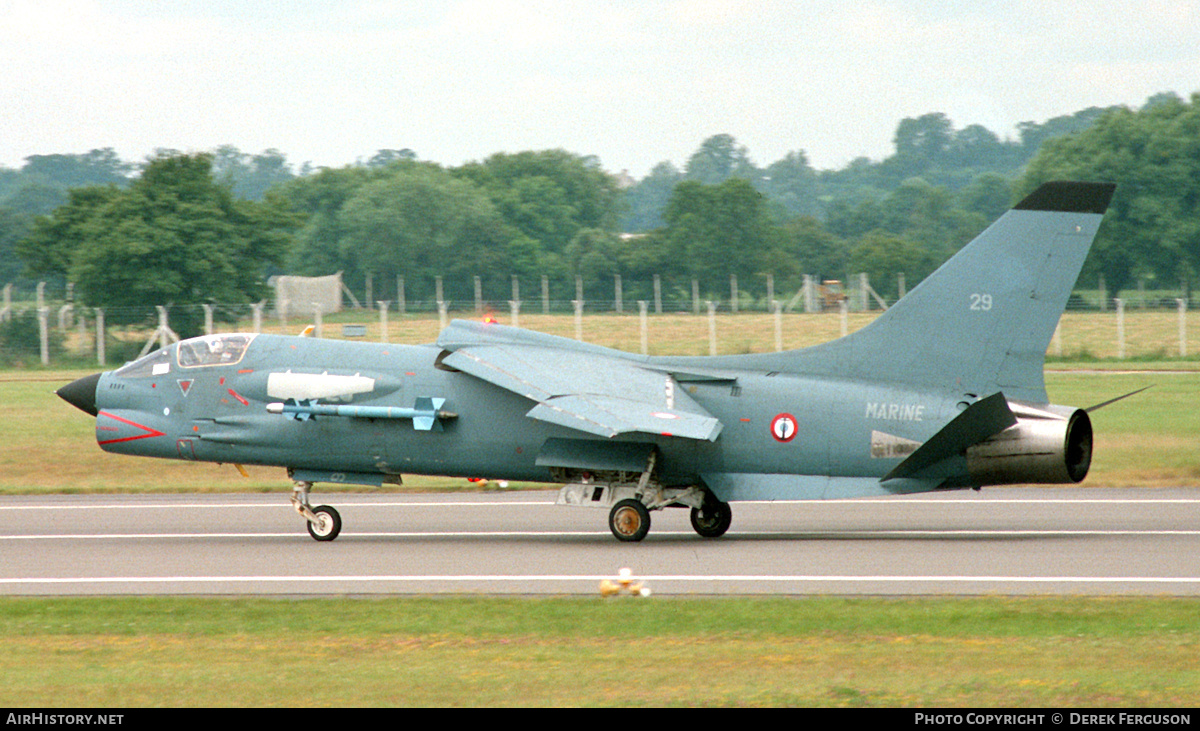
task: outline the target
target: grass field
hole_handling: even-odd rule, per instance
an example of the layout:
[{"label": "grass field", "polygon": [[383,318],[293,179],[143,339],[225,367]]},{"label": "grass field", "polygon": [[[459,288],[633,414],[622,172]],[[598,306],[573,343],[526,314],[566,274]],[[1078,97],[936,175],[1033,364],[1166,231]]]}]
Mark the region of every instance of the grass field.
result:
[{"label": "grass field", "polygon": [[1195,601],[1166,599],[1018,599],[990,597],[977,599],[521,599],[479,598],[312,600],[159,598],[0,600],[0,650],[6,663],[0,706],[49,707],[244,706],[667,706],[1098,707],[1193,707],[1200,692],[1200,634]]}]

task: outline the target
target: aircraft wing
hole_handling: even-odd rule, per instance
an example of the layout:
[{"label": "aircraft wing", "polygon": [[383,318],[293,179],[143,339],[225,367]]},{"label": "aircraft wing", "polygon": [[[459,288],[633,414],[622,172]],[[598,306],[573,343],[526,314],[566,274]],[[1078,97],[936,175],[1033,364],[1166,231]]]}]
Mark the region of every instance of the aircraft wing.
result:
[{"label": "aircraft wing", "polygon": [[649,370],[621,357],[606,354],[594,348],[579,349],[492,340],[474,345],[456,343],[456,350],[442,359],[442,363],[538,403],[526,415],[535,419],[606,437],[630,433],[641,433],[713,441],[721,432],[722,424],[687,395],[670,374]]}]

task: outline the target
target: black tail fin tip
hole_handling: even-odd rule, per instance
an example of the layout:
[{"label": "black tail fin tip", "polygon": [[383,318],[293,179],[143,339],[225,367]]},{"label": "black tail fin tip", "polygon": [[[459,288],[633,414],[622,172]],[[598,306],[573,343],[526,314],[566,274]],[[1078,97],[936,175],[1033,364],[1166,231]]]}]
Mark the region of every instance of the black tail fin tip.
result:
[{"label": "black tail fin tip", "polygon": [[1015,206],[1013,210],[1026,210],[1071,213],[1087,213],[1104,214],[1110,204],[1116,185],[1109,183],[1100,183],[1057,181],[1043,184]]}]

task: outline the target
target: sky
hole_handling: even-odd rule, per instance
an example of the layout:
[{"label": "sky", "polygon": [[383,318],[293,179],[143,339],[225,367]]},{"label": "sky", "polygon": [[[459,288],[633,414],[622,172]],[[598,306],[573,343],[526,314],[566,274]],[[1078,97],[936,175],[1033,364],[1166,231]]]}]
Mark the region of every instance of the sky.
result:
[{"label": "sky", "polygon": [[847,0],[347,0],[0,0],[0,166],[19,169],[27,156],[111,148],[127,161],[141,161],[161,147],[195,153],[230,144],[249,154],[276,148],[293,164],[337,167],[368,159],[379,149],[411,149],[422,159],[453,166],[501,152],[558,148],[599,158],[604,169],[641,178],[663,160],[679,166],[711,135],[731,134],[761,167],[801,149],[818,169],[837,169],[859,156],[879,160],[891,154],[896,126],[903,118],[941,111],[960,129],[976,123],[1012,139],[1018,122],[1039,122],[1094,106],[1140,106],[1153,94],[1171,90],[1186,99],[1200,90],[1200,0],[1020,0],[992,1]]}]

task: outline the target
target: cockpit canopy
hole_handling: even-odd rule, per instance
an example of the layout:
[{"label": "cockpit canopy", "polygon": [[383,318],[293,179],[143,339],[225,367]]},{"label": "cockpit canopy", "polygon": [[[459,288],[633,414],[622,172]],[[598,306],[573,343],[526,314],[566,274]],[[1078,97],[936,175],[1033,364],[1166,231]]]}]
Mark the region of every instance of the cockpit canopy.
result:
[{"label": "cockpit canopy", "polygon": [[175,346],[161,349],[127,364],[116,371],[116,376],[132,378],[158,376],[169,373],[172,365],[172,350],[176,351],[174,361],[180,369],[237,364],[241,361],[250,343],[254,338],[255,334],[222,334],[194,338],[182,341]]}]

